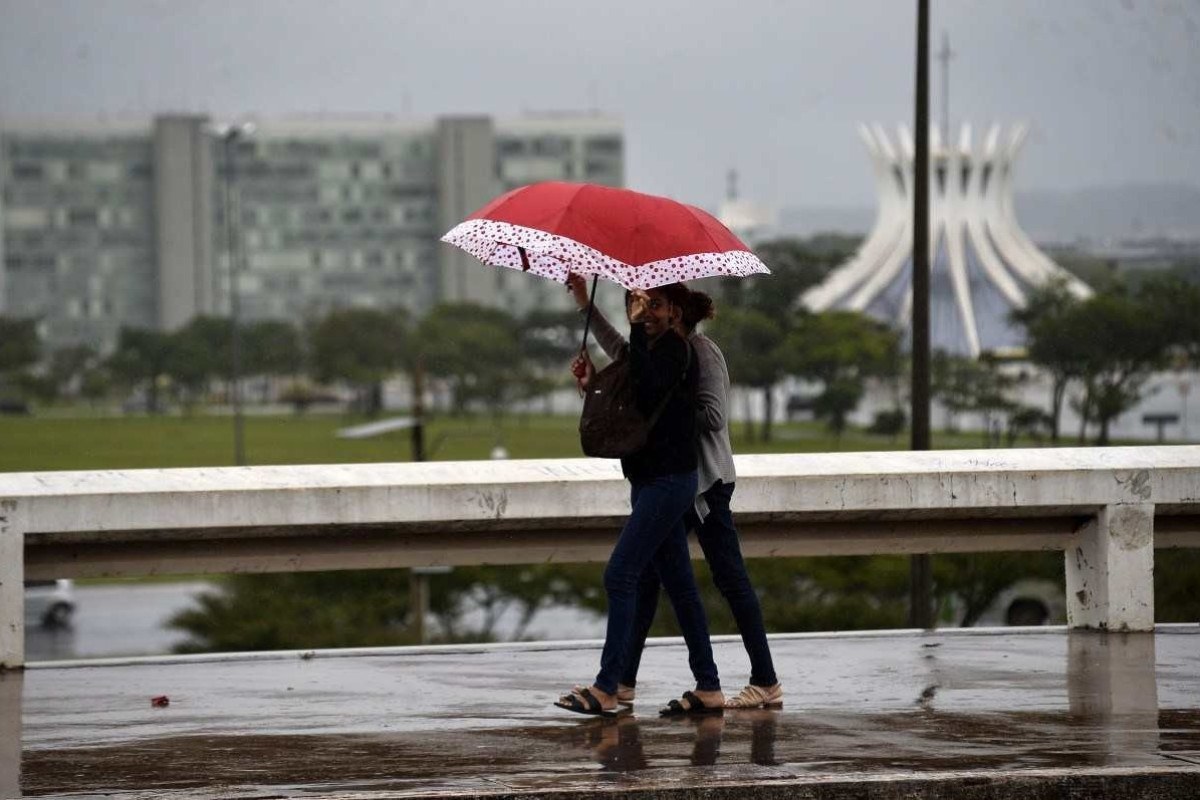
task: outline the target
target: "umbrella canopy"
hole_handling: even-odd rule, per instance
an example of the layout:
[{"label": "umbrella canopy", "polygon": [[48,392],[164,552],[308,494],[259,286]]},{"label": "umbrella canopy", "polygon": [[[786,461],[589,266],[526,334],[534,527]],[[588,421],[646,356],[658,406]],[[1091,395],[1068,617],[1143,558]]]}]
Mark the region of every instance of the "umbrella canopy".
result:
[{"label": "umbrella canopy", "polygon": [[488,203],[446,234],[441,240],[462,248],[486,264],[524,271],[564,283],[569,273],[603,277],[630,289],[648,289],[676,282],[721,275],[742,276],[770,271],[727,227],[701,209],[658,196],[590,184],[545,182],[517,188]]}]

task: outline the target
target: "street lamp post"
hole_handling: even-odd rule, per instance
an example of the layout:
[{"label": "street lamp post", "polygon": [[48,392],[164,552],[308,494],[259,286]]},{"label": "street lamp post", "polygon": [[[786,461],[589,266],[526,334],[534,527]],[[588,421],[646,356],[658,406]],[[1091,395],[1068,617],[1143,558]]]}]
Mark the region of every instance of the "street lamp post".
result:
[{"label": "street lamp post", "polygon": [[236,466],[246,465],[244,438],[244,426],[241,385],[242,369],[242,350],[240,316],[240,293],[238,283],[240,268],[240,255],[237,222],[239,207],[235,202],[235,168],[234,147],[237,141],[253,132],[253,126],[247,123],[225,126],[217,130],[223,145],[224,173],[225,227],[229,269],[230,333],[230,396],[234,426],[234,458]]},{"label": "street lamp post", "polygon": [[[931,448],[930,425],[930,306],[929,289],[930,275],[929,252],[929,151],[929,0],[917,0],[915,131],[913,175],[914,204],[913,211],[912,286],[912,325],[911,450],[927,450]],[[932,597],[932,567],[930,554],[919,554],[911,557],[909,625],[927,629],[933,628]]]}]

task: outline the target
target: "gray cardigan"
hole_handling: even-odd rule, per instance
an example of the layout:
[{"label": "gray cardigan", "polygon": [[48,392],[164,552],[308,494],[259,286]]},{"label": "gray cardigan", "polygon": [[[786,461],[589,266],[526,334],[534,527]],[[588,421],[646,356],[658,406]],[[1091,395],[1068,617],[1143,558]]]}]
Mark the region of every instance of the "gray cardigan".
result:
[{"label": "gray cardigan", "polygon": [[[719,481],[730,484],[736,482],[736,477],[729,435],[728,401],[730,385],[729,373],[723,354],[715,342],[703,334],[693,331],[688,340],[692,344],[699,367],[697,402],[698,493],[701,495]],[[611,324],[598,309],[594,309],[591,323],[596,340],[607,355],[615,359],[626,345],[626,340]],[[708,514],[708,506],[700,495],[695,506],[701,520]]]}]

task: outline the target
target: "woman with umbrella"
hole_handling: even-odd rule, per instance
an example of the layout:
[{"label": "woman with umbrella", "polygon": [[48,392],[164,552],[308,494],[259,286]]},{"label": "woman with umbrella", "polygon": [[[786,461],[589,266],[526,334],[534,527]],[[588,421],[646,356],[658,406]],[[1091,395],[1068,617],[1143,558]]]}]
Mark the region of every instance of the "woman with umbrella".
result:
[{"label": "woman with umbrella", "polygon": [[[684,517],[694,501],[697,483],[695,437],[697,371],[689,344],[675,331],[688,300],[688,289],[677,283],[634,294],[630,303],[631,328],[627,352],[637,405],[648,419],[664,403],[642,449],[620,460],[631,487],[632,510],[605,569],[604,584],[608,600],[608,621],[599,674],[591,687],[577,687],[554,703],[563,709],[590,714],[616,711],[618,684],[627,663],[634,633],[639,579],[650,569],[660,578],[669,596],[686,643],[696,688],[664,709],[664,713],[702,713],[721,709],[725,704],[711,647],[706,617],[692,571]],[[586,390],[595,370],[585,350],[571,366],[581,388]]]},{"label": "woman with umbrella", "polygon": [[[730,507],[736,478],[728,427],[729,374],[723,353],[714,341],[696,330],[699,323],[715,315],[712,299],[705,292],[689,292],[675,330],[692,345],[699,369],[696,417],[699,484],[695,505],[685,515],[685,528],[695,531],[717,587],[729,606],[750,659],[751,677],[743,691],[726,702],[726,707],[738,708],[782,706],[783,694],[775,672],[758,598],[748,577]],[[618,689],[618,701],[632,704],[643,648],[657,609],[660,581],[653,569],[645,571],[639,583],[634,637]],[[609,357],[616,358],[627,343],[602,314],[594,311],[595,338]],[[589,307],[586,286],[581,276],[570,275],[567,285],[581,311]]]},{"label": "woman with umbrella", "polygon": [[[673,603],[687,642],[697,689],[670,705],[669,713],[702,713],[721,709],[723,700],[703,610],[691,569],[682,517],[694,500],[697,479],[694,443],[696,370],[691,368],[691,347],[671,326],[681,318],[687,290],[674,282],[716,275],[739,276],[769,272],[760,260],[720,222],[700,209],[662,197],[592,184],[545,182],[515,189],[485,205],[442,237],[490,265],[518,270],[565,283],[571,273],[593,276],[592,297],[599,276],[641,292],[628,348],[638,405],[646,415],[665,397],[668,406],[650,430],[649,443],[621,463],[631,482],[633,509],[604,575],[611,608],[600,673],[592,687],[576,687],[556,704],[584,714],[612,713],[617,707],[617,684],[630,648],[637,581],[652,562]],[[594,373],[585,350],[573,367],[582,384]]]}]

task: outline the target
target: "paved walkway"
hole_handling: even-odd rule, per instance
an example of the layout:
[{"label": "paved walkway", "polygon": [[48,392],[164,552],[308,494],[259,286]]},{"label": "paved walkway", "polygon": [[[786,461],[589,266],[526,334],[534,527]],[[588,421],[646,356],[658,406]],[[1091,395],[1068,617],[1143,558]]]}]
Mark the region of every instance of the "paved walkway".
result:
[{"label": "paved walkway", "polygon": [[[784,711],[728,712],[723,718],[659,719],[656,708],[688,685],[684,648],[676,641],[653,642],[644,659],[641,698],[633,713],[613,719],[586,718],[551,708],[553,697],[572,683],[588,681],[598,665],[597,642],[276,654],[37,665],[0,681],[0,797],[20,792],[27,796],[317,797],[502,796],[533,792],[549,797],[615,792],[638,796],[721,796],[880,797],[1051,797],[1053,787],[1099,797],[1200,796],[1200,626],[1178,626],[1143,635],[1071,634],[1058,630],[774,636],[772,646],[786,692]],[[737,690],[748,666],[739,642],[722,638],[715,647],[728,690]],[[156,695],[168,695],[169,707],[151,707]]]}]

